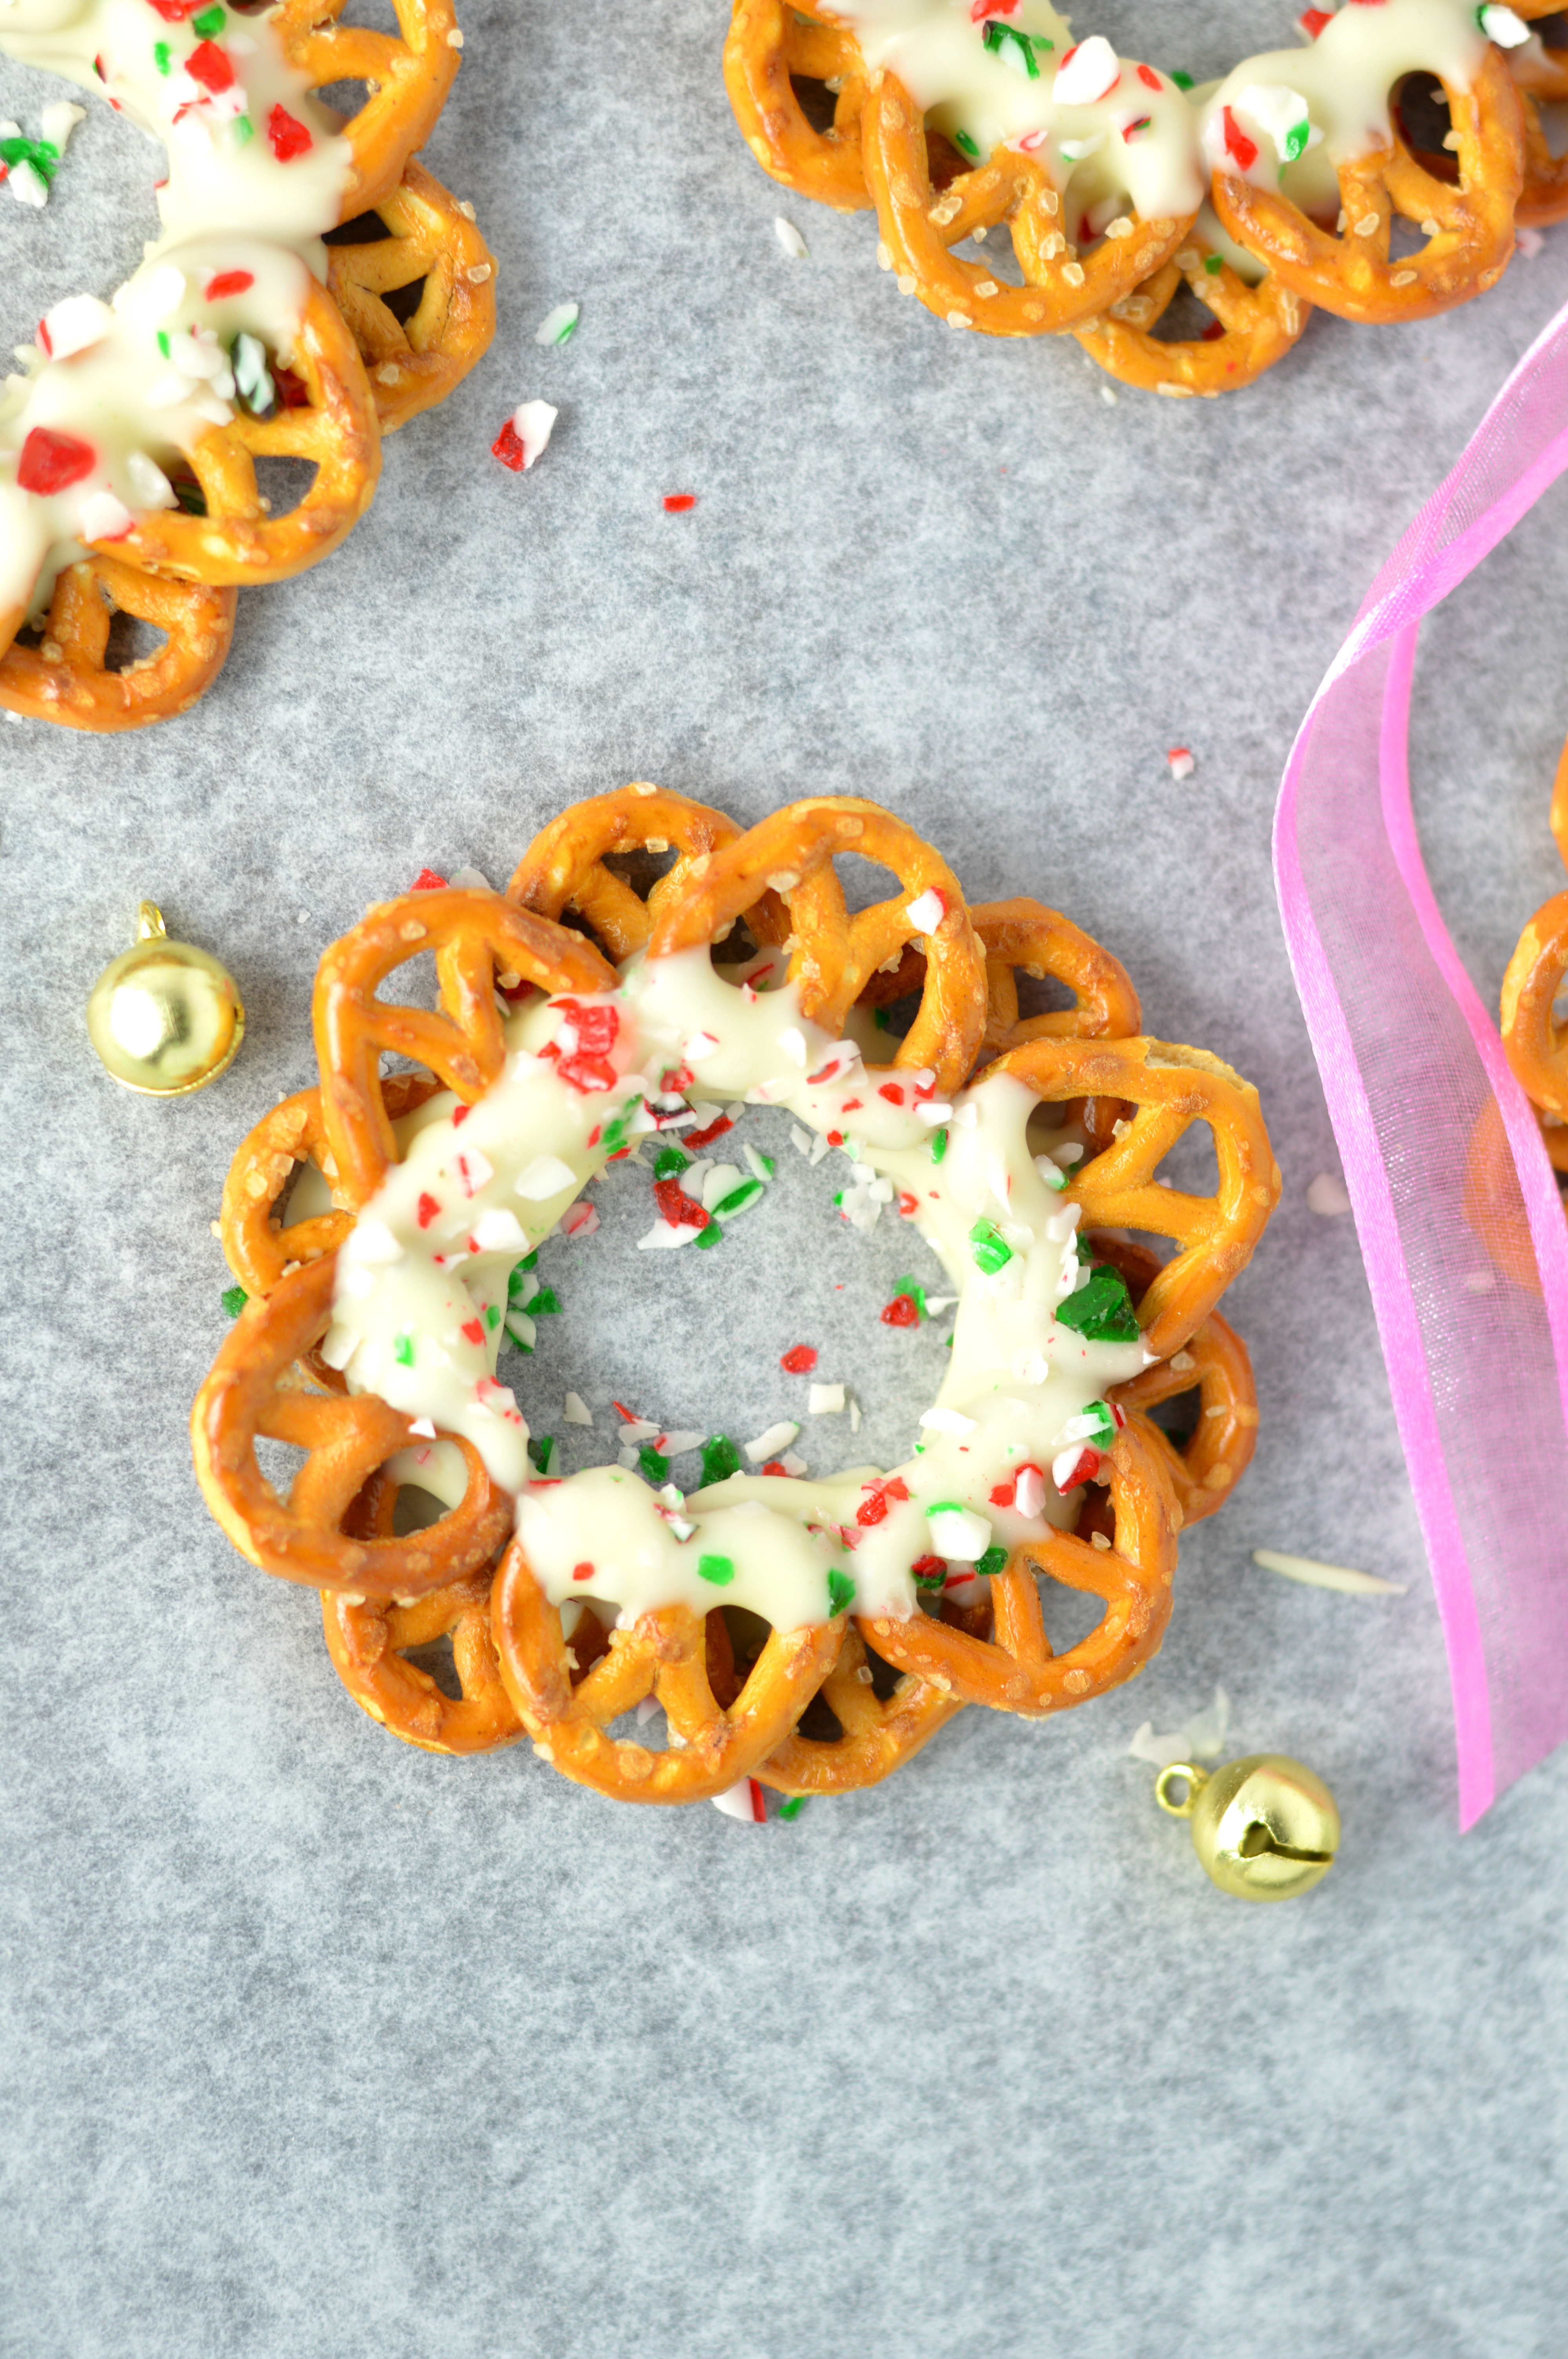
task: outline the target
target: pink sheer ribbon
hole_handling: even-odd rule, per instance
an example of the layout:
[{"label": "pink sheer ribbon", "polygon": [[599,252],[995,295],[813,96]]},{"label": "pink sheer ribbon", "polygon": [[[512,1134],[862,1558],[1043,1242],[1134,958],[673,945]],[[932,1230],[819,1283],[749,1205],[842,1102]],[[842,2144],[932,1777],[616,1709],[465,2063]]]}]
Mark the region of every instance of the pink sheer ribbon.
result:
[{"label": "pink sheer ribbon", "polygon": [[[1448,1650],[1456,1724],[1461,1826],[1471,1826],[1502,1789],[1568,1735],[1568,1226],[1532,1111],[1508,1067],[1496,1027],[1461,964],[1432,895],[1412,822],[1407,760],[1409,707],[1419,621],[1486,557],[1568,464],[1568,308],[1521,360],[1454,467],[1386,563],[1303,722],[1283,777],[1274,832],[1276,879],[1288,948],[1343,1159]],[[1465,1213],[1480,1157],[1492,1230],[1516,1241],[1509,1277]],[[1520,785],[1545,797],[1547,778]]]}]

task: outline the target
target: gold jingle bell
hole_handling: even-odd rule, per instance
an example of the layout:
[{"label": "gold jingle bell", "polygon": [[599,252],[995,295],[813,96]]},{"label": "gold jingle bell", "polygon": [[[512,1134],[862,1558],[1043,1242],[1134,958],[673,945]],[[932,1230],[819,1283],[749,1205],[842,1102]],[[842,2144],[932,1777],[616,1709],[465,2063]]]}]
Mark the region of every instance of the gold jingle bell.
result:
[{"label": "gold jingle bell", "polygon": [[[1155,1786],[1156,1801],[1171,1815],[1189,1820],[1194,1846],[1206,1873],[1222,1890],[1253,1901],[1276,1901],[1303,1893],[1320,1881],[1331,1866],[1341,1838],[1339,1815],[1332,1793],[1308,1767],[1288,1756],[1268,1754],[1243,1757],[1211,1774],[1185,1761],[1170,1764],[1161,1771]],[[1187,1788],[1184,1799],[1173,1799],[1171,1788],[1183,1783]]]},{"label": "gold jingle bell", "polygon": [[133,1091],[161,1097],[189,1093],[215,1080],[231,1064],[243,1038],[244,1013],[237,985],[222,962],[206,951],[168,939],[161,912],[148,900],[138,907],[137,942],[107,967],[95,984],[87,1005],[87,1026],[93,1047],[112,1077]]}]

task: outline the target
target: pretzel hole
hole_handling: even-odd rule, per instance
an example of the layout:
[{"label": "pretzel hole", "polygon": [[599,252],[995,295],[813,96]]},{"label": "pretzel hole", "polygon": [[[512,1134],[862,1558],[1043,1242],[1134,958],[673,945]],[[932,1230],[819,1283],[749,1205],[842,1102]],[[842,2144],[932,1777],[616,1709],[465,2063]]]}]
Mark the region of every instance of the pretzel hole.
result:
[{"label": "pretzel hole", "polygon": [[435,951],[419,951],[396,964],[379,981],[374,996],[383,1006],[408,1006],[433,1012],[439,1005],[439,981]]},{"label": "pretzel hole", "polygon": [[346,123],[357,115],[374,94],[374,86],[362,80],[344,80],[317,86],[312,94],[317,101]]},{"label": "pretzel hole", "polygon": [[306,1462],[308,1453],[302,1449],[259,1433],[254,1443],[256,1462],[261,1473],[280,1501],[287,1502],[297,1476]]},{"label": "pretzel hole", "polygon": [[308,496],[318,472],[316,462],[302,457],[259,455],[254,461],[258,494],[265,513],[275,519],[287,516],[302,505]]},{"label": "pretzel hole", "polygon": [[857,853],[839,853],[834,857],[833,867],[845,898],[846,906],[851,915],[869,908],[889,902],[901,903],[909,897],[909,889],[895,873],[881,864]]},{"label": "pretzel hole", "polygon": [[1411,221],[1395,211],[1390,223],[1389,251],[1389,262],[1391,266],[1424,251],[1430,240],[1419,223]]},{"label": "pretzel hole", "polygon": [[297,1162],[275,1209],[278,1229],[285,1230],[297,1223],[328,1214],[333,1210],[330,1190],[323,1175],[312,1161]]},{"label": "pretzel hole", "polygon": [[1184,1451],[1195,1436],[1202,1418],[1202,1397],[1200,1386],[1195,1383],[1184,1390],[1155,1404],[1146,1414],[1179,1451]]},{"label": "pretzel hole", "polygon": [[1390,110],[1396,128],[1407,146],[1433,176],[1455,183],[1459,173],[1456,159],[1443,145],[1453,123],[1447,97],[1431,71],[1407,75],[1391,94]]},{"label": "pretzel hole", "polygon": [[398,1486],[393,1517],[393,1533],[395,1538],[404,1538],[429,1527],[449,1511],[444,1503],[433,1494],[415,1484],[403,1483]]},{"label": "pretzel hole", "polygon": [[456,1662],[451,1634],[444,1633],[438,1638],[419,1647],[399,1650],[403,1660],[412,1669],[425,1674],[447,1699],[457,1702],[463,1700],[463,1690]]},{"label": "pretzel hole", "polygon": [[103,668],[106,673],[124,673],[154,662],[168,644],[168,633],[155,625],[118,608],[113,608]]},{"label": "pretzel hole", "polygon": [[364,245],[385,241],[392,237],[393,233],[377,212],[367,212],[325,233],[323,241],[329,247],[343,245]]},{"label": "pretzel hole", "polygon": [[838,94],[829,90],[826,81],[791,74],[790,82],[797,104],[809,127],[820,136],[832,130],[835,120]]},{"label": "pretzel hole", "polygon": [[840,1742],[846,1732],[822,1690],[818,1691],[810,1701],[797,1724],[795,1734],[809,1742],[830,1745]]},{"label": "pretzel hole", "polygon": [[1218,341],[1215,331],[1222,326],[1212,310],[1183,280],[1159,319],[1147,327],[1146,332],[1153,341],[1166,344]]},{"label": "pretzel hole", "polygon": [[1043,1572],[1037,1580],[1043,1620],[1053,1653],[1060,1657],[1091,1636],[1105,1617],[1106,1603],[1095,1593],[1078,1589]]},{"label": "pretzel hole", "polygon": [[1071,1010],[1076,1004],[1076,995],[1069,985],[1053,974],[1033,975],[1021,967],[1013,972],[1020,1017],[1025,1020],[1043,1014]]}]

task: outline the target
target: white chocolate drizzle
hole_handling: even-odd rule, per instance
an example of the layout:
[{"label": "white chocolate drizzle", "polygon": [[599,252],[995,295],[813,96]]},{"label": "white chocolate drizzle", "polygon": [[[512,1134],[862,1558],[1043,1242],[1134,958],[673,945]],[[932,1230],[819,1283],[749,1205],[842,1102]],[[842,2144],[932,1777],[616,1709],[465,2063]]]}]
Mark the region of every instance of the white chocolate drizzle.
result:
[{"label": "white chocolate drizzle", "polygon": [[[94,91],[168,147],[168,175],[156,194],[164,232],[110,305],[89,296],[68,297],[52,309],[0,394],[0,614],[42,614],[61,566],[130,532],[135,514],[177,504],[172,484],[199,442],[255,392],[245,377],[259,361],[288,367],[310,274],[326,278],[324,233],[337,223],[350,168],[349,146],[285,54],[270,16],[200,5],[176,21],[147,0],[13,0],[0,11],[0,50]],[[81,447],[70,480],[56,488],[27,488],[54,479],[36,433]]]},{"label": "white chocolate drizzle", "polygon": [[[854,1040],[835,1040],[804,1016],[774,952],[721,973],[703,950],[628,965],[615,995],[538,1001],[510,1021],[504,1071],[471,1109],[442,1094],[402,1128],[404,1150],[341,1248],[326,1356],[350,1384],[476,1448],[494,1481],[517,1498],[517,1527],[535,1572],[554,1603],[593,1600],[626,1624],[660,1604],[746,1606],[780,1629],[818,1622],[843,1609],[903,1617],[916,1610],[916,1563],[933,1579],[1076,1518],[1072,1489],[1115,1432],[1104,1394],[1149,1363],[1142,1342],[1090,1341],[1054,1315],[1088,1275],[1076,1252],[1077,1206],[1060,1201],[1061,1171],[1025,1136],[1038,1102],[1024,1084],[1002,1074],[939,1100],[932,1074],[867,1067]],[[947,1270],[958,1300],[949,1369],[908,1460],[891,1473],[865,1466],[824,1479],[741,1473],[686,1498],[621,1466],[592,1468],[559,1481],[535,1476],[524,1409],[496,1376],[511,1269],[547,1234],[608,1159],[697,1101],[784,1105],[807,1128],[886,1182]],[[420,1487],[460,1496],[461,1457],[434,1440]]]}]

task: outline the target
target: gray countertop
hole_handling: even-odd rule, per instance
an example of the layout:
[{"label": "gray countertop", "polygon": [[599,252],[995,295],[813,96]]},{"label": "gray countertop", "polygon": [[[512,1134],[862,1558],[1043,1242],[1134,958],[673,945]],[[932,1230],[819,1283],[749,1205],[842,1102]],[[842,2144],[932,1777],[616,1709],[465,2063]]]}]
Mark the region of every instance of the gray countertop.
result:
[{"label": "gray countertop", "polygon": [[[6,1451],[4,2158],[0,2345],[7,2359],[350,2359],[395,2349],[430,2359],[1552,2359],[1563,2347],[1566,1755],[1545,1764],[1460,1840],[1446,1672],[1352,1223],[1309,1212],[1307,1184],[1338,1164],[1280,940],[1269,865],[1272,800],[1293,730],[1376,569],[1568,287],[1568,229],[1461,313],[1400,332],[1315,320],[1288,362],[1232,401],[1109,403],[1072,341],[1000,345],[948,333],[875,269],[873,221],[816,211],[761,177],[723,98],[719,0],[618,11],[548,0],[467,0],[465,66],[425,160],[475,204],[502,266],[496,346],[451,401],[392,440],[374,510],[339,554],[301,581],[245,597],[227,672],[187,721],[121,740],[1,727]],[[276,1095],[310,1081],[309,986],[323,945],[427,864],[503,875],[563,802],[642,776],[754,818],[804,791],[878,797],[939,842],[976,898],[1035,892],[1121,955],[1156,1034],[1213,1049],[1258,1082],[1286,1180],[1280,1214],[1226,1306],[1252,1345],[1263,1416],[1259,1455],[1232,1505],[1186,1540],[1165,1649],[1139,1685],[1043,1727],[971,1710],[888,1785],[776,1824],[613,1808],[518,1750],[463,1764],[397,1746],[349,1703],[324,1653],[314,1599],[255,1573],[210,1522],[189,1467],[188,1406],[224,1329],[212,1217],[233,1145]],[[805,1335],[866,1397],[871,1451],[901,1452],[935,1341],[891,1337],[869,1314],[909,1245],[849,1235],[805,1166],[722,1256],[633,1256],[628,1218],[548,1253],[566,1310],[522,1386],[529,1413],[574,1384],[599,1411],[625,1386],[673,1424],[757,1428],[787,1410],[776,1353]],[[1524,917],[1558,885],[1545,805],[1563,727],[1561,486],[1427,628],[1413,728],[1418,816],[1444,908],[1488,1002]],[[1304,1903],[1249,1911],[1210,1888],[1127,1741],[1204,1704],[1219,1680],[1234,1701],[1231,1749],[1298,1752],[1340,1796],[1343,1858]],[[228,1079],[173,1106],[117,1092],[88,1051],[82,1003],[146,894],[241,977],[251,1033]],[[113,287],[150,232],[154,150],[101,108],[81,128],[45,213],[3,207],[5,342],[70,288]],[[1290,9],[1120,0],[1104,27],[1130,49],[1203,76],[1289,35]],[[1250,1565],[1261,1544],[1368,1566],[1410,1589],[1370,1602],[1287,1585]],[[504,414],[535,396],[560,408],[553,446],[525,478],[487,455]],[[0,111],[31,122],[54,84],[0,66]],[[533,328],[562,299],[583,306],[575,340],[542,352]],[[824,1422],[801,1444],[826,1468],[848,1441]],[[783,212],[811,249],[788,260],[772,228]]]}]

